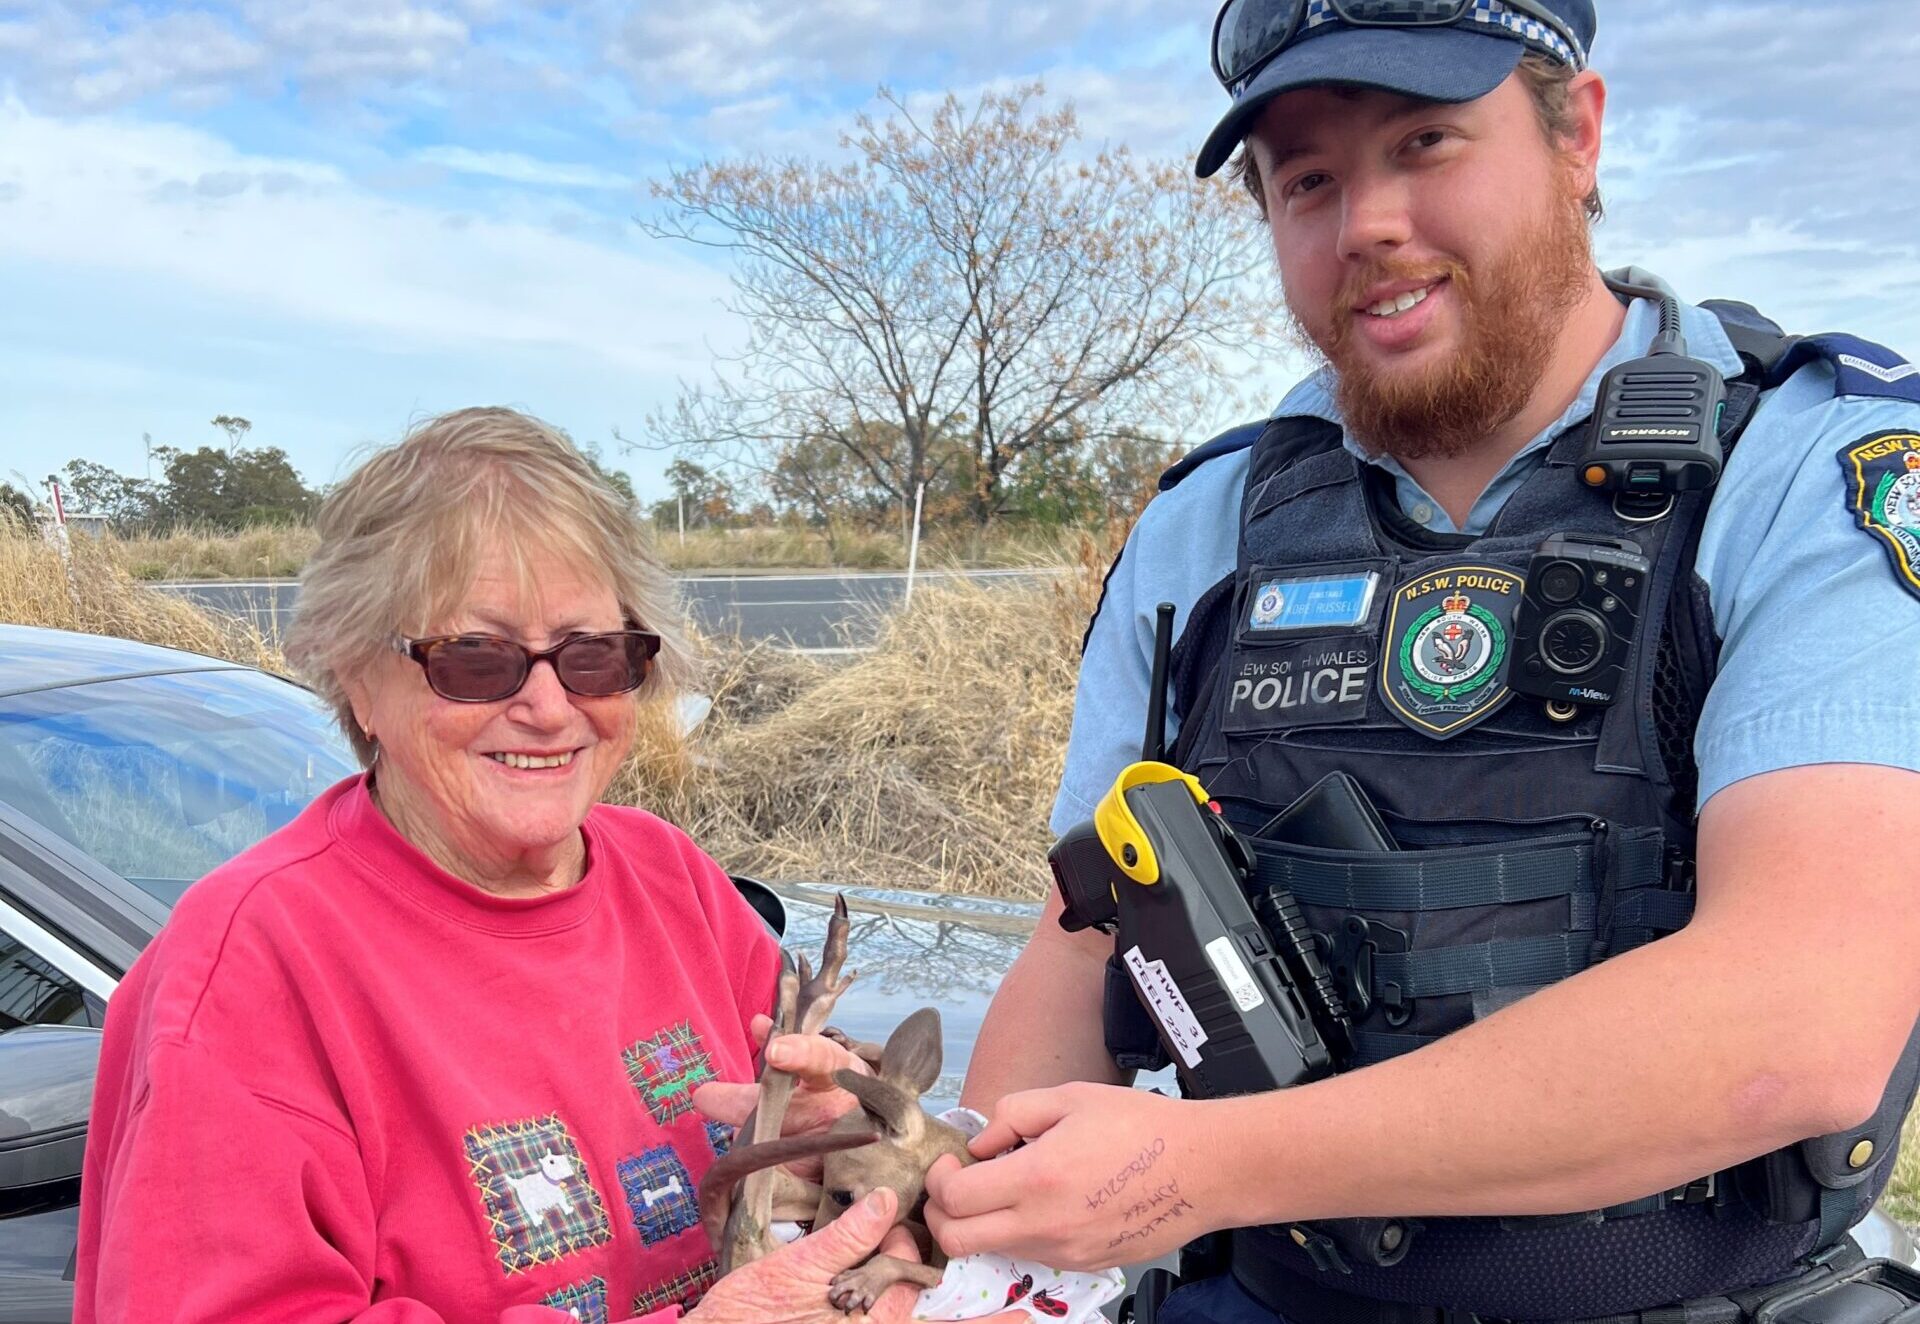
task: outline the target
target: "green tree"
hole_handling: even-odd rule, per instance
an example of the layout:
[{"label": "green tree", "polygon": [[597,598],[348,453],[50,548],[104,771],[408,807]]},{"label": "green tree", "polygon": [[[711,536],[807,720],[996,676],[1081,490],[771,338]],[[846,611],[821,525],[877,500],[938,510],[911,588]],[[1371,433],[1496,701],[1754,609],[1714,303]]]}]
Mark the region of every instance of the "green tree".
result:
[{"label": "green tree", "polygon": [[250,421],[242,417],[221,414],[211,420],[212,425],[224,431],[228,438],[228,452],[231,457],[239,446],[241,441],[251,429],[252,425]]},{"label": "green tree", "polygon": [[161,511],[165,522],[177,525],[204,525],[219,529],[230,529],[238,526],[237,510],[227,495],[232,460],[227,453],[213,447],[203,447],[192,451],[156,447],[156,454],[166,451],[164,462],[164,492]]},{"label": "green tree", "polygon": [[163,462],[164,482],[157,496],[157,520],[170,525],[203,525],[229,532],[260,523],[297,521],[311,515],[319,496],[305,485],[283,450],[276,447],[238,448],[229,454],[211,446],[190,451],[157,446],[153,454]]},{"label": "green tree", "polygon": [[766,481],[772,496],[782,509],[797,514],[815,526],[826,527],[838,520],[865,527],[883,523],[896,508],[889,485],[877,479],[863,456],[869,449],[885,453],[901,445],[898,427],[878,422],[870,426],[873,434],[891,433],[891,447],[887,436],[862,434],[860,447],[846,447],[834,436],[805,436],[781,450]]},{"label": "green tree", "polygon": [[603,461],[602,454],[598,445],[591,443],[582,445],[575,443],[582,456],[603,483],[621,496],[630,507],[638,504],[630,477],[625,472],[608,468]]},{"label": "green tree", "polygon": [[726,480],[706,468],[682,457],[669,464],[665,474],[673,496],[654,505],[653,515],[656,525],[664,529],[676,529],[683,512],[687,528],[718,527],[730,523],[735,514],[733,488]]},{"label": "green tree", "polygon": [[158,485],[125,475],[97,462],[77,458],[68,462],[62,472],[48,477],[61,483],[64,504],[70,511],[103,515],[116,531],[124,532],[148,526],[158,517],[163,498],[162,490]]},{"label": "green tree", "polygon": [[310,517],[319,497],[306,486],[282,449],[275,447],[237,449],[229,459],[226,481],[225,495],[233,527],[266,522],[295,522]]}]

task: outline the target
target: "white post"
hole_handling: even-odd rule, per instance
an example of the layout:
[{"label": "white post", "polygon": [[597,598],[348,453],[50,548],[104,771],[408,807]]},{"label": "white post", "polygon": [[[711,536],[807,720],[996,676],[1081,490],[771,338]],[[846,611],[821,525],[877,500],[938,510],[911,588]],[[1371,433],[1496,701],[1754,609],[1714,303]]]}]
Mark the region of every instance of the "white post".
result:
[{"label": "white post", "polygon": [[81,606],[79,589],[74,576],[68,530],[62,493],[58,482],[49,480],[49,485],[53,514],[53,524],[49,531],[60,558],[72,605],[76,614],[76,625]]},{"label": "white post", "polygon": [[910,540],[909,559],[905,597],[905,606],[910,607],[916,569],[918,544],[920,537],[922,509],[925,487],[924,482],[917,486],[913,520]]},{"label": "white post", "polygon": [[678,512],[678,538],[680,545],[684,547],[685,537],[685,502],[684,493],[680,493],[677,498]]}]

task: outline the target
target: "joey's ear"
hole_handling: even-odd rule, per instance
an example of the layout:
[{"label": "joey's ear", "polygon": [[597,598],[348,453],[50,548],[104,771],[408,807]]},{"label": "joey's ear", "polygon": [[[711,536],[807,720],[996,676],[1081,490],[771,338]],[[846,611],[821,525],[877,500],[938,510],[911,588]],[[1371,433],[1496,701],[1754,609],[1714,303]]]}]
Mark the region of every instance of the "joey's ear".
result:
[{"label": "joey's ear", "polygon": [[924,1115],[919,1105],[917,1097],[888,1079],[869,1077],[844,1068],[835,1073],[835,1083],[854,1095],[870,1118],[877,1122],[890,1137],[900,1138],[916,1132]]},{"label": "joey's ear", "polygon": [[932,1008],[921,1008],[900,1024],[888,1039],[881,1055],[880,1077],[908,1091],[917,1098],[927,1092],[939,1078],[943,1057],[941,1024],[938,1012]]}]

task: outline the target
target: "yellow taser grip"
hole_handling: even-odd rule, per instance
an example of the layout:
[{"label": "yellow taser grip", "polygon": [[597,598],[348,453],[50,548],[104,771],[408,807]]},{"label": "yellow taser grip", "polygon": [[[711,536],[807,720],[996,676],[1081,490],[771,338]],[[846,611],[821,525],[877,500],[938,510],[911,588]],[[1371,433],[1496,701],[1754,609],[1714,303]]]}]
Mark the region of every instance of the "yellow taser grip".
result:
[{"label": "yellow taser grip", "polygon": [[1184,782],[1199,804],[1207,804],[1208,796],[1200,782],[1193,776],[1164,763],[1139,762],[1126,767],[1097,806],[1094,815],[1095,828],[1104,848],[1118,867],[1131,879],[1146,886],[1156,883],[1160,876],[1160,868],[1152,845],[1125,799],[1125,792],[1136,786],[1172,781]]}]

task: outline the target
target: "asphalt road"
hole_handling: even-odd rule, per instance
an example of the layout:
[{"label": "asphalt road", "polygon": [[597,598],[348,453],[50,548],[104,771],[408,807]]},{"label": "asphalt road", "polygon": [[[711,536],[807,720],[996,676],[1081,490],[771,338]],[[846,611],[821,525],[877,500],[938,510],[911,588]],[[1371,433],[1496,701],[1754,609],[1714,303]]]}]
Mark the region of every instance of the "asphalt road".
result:
[{"label": "asphalt road", "polygon": [[[906,575],[892,573],[689,576],[679,581],[690,612],[702,630],[715,634],[726,633],[809,651],[846,651],[871,645],[881,615],[899,605],[905,596]],[[207,607],[250,618],[262,632],[275,639],[290,616],[299,585],[291,580],[289,581],[165,583],[157,586],[178,592]],[[997,570],[929,573],[918,576],[922,582],[957,573],[981,582],[1033,580],[1047,571]]]}]

